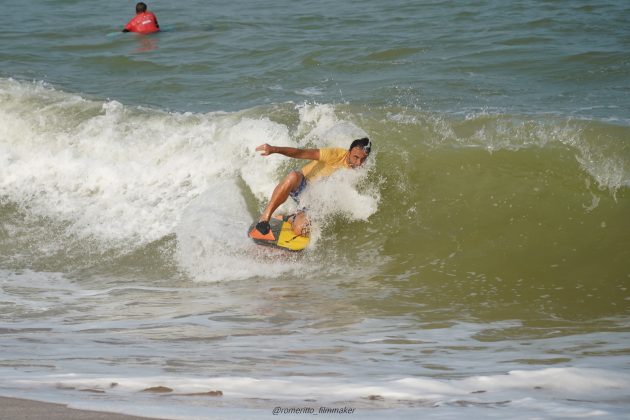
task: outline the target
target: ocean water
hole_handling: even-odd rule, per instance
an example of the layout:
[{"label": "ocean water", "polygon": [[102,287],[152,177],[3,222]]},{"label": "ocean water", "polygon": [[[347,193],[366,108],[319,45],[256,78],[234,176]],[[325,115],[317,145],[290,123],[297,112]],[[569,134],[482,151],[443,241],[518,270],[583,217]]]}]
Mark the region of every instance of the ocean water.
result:
[{"label": "ocean water", "polygon": [[[315,414],[329,418],[627,418],[630,407],[630,31],[630,5],[622,1],[317,1],[148,2],[165,30],[149,37],[118,32],[133,14],[134,2],[28,1],[4,0],[0,6],[0,331],[0,395],[65,403],[75,407],[173,419],[300,418]],[[364,169],[337,173],[304,193],[313,223],[313,245],[300,255],[255,247],[244,234],[285,172],[301,164],[281,156],[260,157],[253,149],[263,143],[301,147],[348,146],[352,139],[368,135],[375,149]]]}]

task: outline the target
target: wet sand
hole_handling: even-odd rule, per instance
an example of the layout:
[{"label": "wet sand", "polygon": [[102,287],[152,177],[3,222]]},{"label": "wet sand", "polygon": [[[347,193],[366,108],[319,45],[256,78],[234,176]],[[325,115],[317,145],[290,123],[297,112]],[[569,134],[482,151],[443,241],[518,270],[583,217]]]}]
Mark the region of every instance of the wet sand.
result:
[{"label": "wet sand", "polygon": [[0,397],[0,418],[4,419],[19,420],[124,420],[146,420],[147,418],[143,417],[131,416],[119,414],[72,409],[60,404],[45,403],[22,399]]}]

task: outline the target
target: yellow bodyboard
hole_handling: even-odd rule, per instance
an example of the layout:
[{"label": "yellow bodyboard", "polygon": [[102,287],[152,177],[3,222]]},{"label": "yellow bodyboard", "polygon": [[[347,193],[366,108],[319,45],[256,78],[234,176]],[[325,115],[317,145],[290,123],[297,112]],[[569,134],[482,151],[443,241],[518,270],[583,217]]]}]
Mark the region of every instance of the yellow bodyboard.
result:
[{"label": "yellow bodyboard", "polygon": [[288,217],[277,216],[269,221],[271,229],[268,235],[261,236],[255,228],[256,222],[251,225],[248,231],[248,236],[253,239],[255,243],[266,246],[274,247],[294,251],[300,251],[306,248],[310,242],[309,236],[295,235],[292,225]]}]

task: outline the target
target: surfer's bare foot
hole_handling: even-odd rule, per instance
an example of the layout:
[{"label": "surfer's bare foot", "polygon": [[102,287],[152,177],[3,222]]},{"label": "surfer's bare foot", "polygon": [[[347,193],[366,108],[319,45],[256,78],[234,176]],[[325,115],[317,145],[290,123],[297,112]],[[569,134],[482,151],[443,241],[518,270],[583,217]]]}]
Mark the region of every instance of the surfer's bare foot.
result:
[{"label": "surfer's bare foot", "polygon": [[270,226],[268,221],[261,221],[257,223],[255,228],[262,234],[264,235],[268,234],[270,230]]}]

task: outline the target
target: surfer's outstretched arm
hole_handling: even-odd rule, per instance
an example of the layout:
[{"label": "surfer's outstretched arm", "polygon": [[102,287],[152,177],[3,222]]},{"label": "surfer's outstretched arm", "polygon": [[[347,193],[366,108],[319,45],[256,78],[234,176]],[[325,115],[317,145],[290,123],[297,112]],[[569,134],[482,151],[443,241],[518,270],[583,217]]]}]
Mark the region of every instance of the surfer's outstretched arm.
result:
[{"label": "surfer's outstretched arm", "polygon": [[267,156],[275,153],[277,154],[281,154],[285,156],[298,159],[319,160],[320,156],[320,149],[302,149],[290,147],[273,146],[265,143],[265,144],[259,146],[254,150],[260,151],[262,156]]}]

